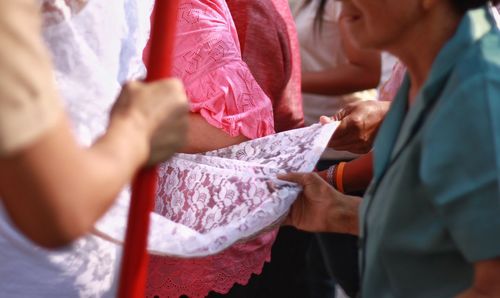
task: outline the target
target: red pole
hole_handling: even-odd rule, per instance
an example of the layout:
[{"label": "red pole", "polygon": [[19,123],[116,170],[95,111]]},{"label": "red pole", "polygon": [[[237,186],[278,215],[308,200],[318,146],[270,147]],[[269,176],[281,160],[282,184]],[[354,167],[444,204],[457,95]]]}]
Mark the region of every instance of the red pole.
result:
[{"label": "red pole", "polygon": [[[148,255],[146,250],[149,227],[149,215],[153,209],[156,190],[156,168],[152,169],[144,169],[139,172],[132,185],[132,194],[126,235],[121,267],[118,297],[123,298],[145,298],[145,287],[147,275]],[[171,73],[172,63],[172,55],[175,39],[177,17],[179,6],[179,0],[156,0],[153,12],[151,35],[150,40],[151,46],[147,65],[148,73],[146,81],[152,81],[169,77]]]}]

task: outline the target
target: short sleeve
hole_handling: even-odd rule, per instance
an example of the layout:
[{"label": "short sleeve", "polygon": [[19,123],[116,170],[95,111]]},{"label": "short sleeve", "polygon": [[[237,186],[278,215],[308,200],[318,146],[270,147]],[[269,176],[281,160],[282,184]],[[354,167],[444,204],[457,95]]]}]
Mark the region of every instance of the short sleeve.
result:
[{"label": "short sleeve", "polygon": [[41,38],[41,18],[39,14],[39,8],[34,0],[16,0],[14,1],[0,1],[0,155],[9,154],[26,146],[33,142],[56,123],[62,112],[62,108],[55,90],[54,80],[49,57]]},{"label": "short sleeve", "polygon": [[500,256],[500,138],[500,80],[491,78],[485,75],[477,75],[473,78],[465,79],[465,83],[455,85],[455,91],[435,107],[436,112],[429,115],[430,123],[425,131],[420,174],[437,213],[436,220],[442,220],[447,228],[452,239],[467,260],[471,263]]},{"label": "short sleeve", "polygon": [[243,135],[251,139],[274,133],[274,124],[271,101],[255,80],[250,71],[247,64],[242,61],[240,47],[235,27],[225,1],[210,1],[206,0],[190,1],[181,1],[181,9],[179,15],[177,40],[174,61],[174,74],[182,79],[185,85],[190,102],[190,108],[192,112],[200,113],[210,124],[223,130],[231,136]]}]

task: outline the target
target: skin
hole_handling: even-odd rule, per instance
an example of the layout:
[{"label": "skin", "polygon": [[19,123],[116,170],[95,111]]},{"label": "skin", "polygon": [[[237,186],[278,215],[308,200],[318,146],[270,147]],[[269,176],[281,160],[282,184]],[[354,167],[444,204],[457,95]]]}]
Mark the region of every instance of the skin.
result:
[{"label": "skin", "polygon": [[379,52],[370,50],[363,50],[356,46],[346,32],[345,25],[345,19],[341,18],[339,23],[340,33],[340,38],[342,49],[348,61],[333,68],[317,72],[302,72],[302,92],[327,95],[342,95],[364,90],[375,88],[378,86],[381,75],[381,57]]},{"label": "skin", "polygon": [[[342,183],[343,187],[345,193],[355,193],[359,194],[365,191],[372,179],[373,175],[373,154],[370,152],[359,157],[351,161],[345,163],[342,179]],[[327,170],[316,172],[323,180],[328,182],[327,177]]]},{"label": "skin", "polygon": [[360,154],[368,153],[372,149],[376,134],[390,106],[390,102],[382,101],[362,101],[349,104],[332,117],[321,117],[320,122],[324,124],[333,121],[342,121],[329,142],[329,146],[337,150],[345,150]]},{"label": "skin", "polygon": [[[37,244],[49,248],[60,247],[91,231],[94,224],[111,205],[119,192],[132,178],[136,171],[148,161],[152,163],[169,158],[178,147],[183,144],[187,121],[187,100],[181,83],[175,80],[145,84],[136,82],[126,85],[112,111],[108,131],[89,148],[80,148],[71,132],[70,126],[65,116],[61,115],[59,122],[30,145],[0,159],[0,195],[11,220],[24,235]],[[157,142],[152,136],[158,128],[164,129],[163,135],[168,133],[170,142]]]},{"label": "skin", "polygon": [[[321,116],[320,122],[324,124],[334,121],[342,121],[329,142],[329,146],[337,150],[345,150],[363,155],[345,164],[342,178],[344,191],[347,193],[358,193],[362,192],[368,187],[373,175],[373,155],[371,151],[375,137],[382,122],[390,106],[390,102],[372,101],[360,101],[348,105],[332,117]],[[321,171],[317,173],[326,181],[327,171]]]},{"label": "skin", "polygon": [[[452,37],[458,26],[461,17],[447,0],[343,0],[343,15],[347,20],[347,28],[358,47],[385,50],[397,57],[407,66],[412,85],[409,94],[409,102],[411,106],[429,73],[433,62],[439,52],[446,42]],[[297,200],[292,209],[288,222],[300,228],[313,231],[318,229],[333,232],[344,232],[353,230],[358,220],[346,219],[353,225],[349,228],[341,227],[330,222],[346,220],[345,213],[358,218],[358,205],[351,206],[345,203],[347,196],[334,191],[322,180],[308,174],[296,173],[281,178],[301,184],[304,188],[302,197]],[[500,297],[500,288],[498,278],[500,274],[500,258],[494,258],[474,263],[474,280],[471,287],[458,295],[458,297]],[[333,212],[335,208],[349,209],[341,212]],[[425,47],[415,47],[415,44],[426,45]],[[316,208],[310,206],[321,206]]]},{"label": "skin", "polygon": [[290,173],[285,175],[279,176],[279,178],[302,185],[304,189],[296,203],[292,207],[288,217],[284,224],[293,226],[301,230],[313,232],[331,232],[357,235],[359,230],[358,225],[358,210],[361,202],[361,198],[342,194],[326,183],[320,176],[315,173]]},{"label": "skin", "polygon": [[189,113],[189,125],[186,145],[179,150],[179,152],[188,153],[192,153],[190,154],[205,152],[222,148],[237,144],[249,140],[248,138],[242,135],[232,137],[224,131],[209,124],[200,114],[194,113]]}]

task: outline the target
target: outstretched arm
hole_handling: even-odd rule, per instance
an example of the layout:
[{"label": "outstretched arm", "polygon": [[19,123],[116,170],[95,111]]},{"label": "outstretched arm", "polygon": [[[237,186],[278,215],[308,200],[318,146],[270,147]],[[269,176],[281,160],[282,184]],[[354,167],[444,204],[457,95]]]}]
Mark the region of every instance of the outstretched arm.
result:
[{"label": "outstretched arm", "polygon": [[[339,180],[342,184],[342,188],[345,193],[349,194],[356,193],[360,193],[364,192],[367,188],[373,177],[373,154],[374,153],[370,152],[350,161],[345,162],[344,169],[342,175]],[[327,170],[319,172],[318,173],[319,176],[329,183],[330,183],[327,178]]]},{"label": "outstretched arm", "polygon": [[[7,212],[16,226],[31,240],[43,246],[54,247],[63,245],[90,231],[95,223],[111,205],[119,192],[132,178],[136,170],[147,162],[148,158],[155,156],[151,163],[167,159],[182,143],[185,130],[187,105],[182,86],[177,82],[167,82],[163,81],[149,85],[134,83],[125,88],[113,110],[108,131],[89,150],[78,146],[70,130],[67,120],[63,117],[52,127],[31,144],[0,158],[0,193]],[[171,142],[150,145],[151,136],[160,125],[169,132]]]},{"label": "outstretched arm", "polygon": [[350,38],[346,33],[342,19],[339,22],[342,48],[348,60],[346,63],[327,70],[315,72],[306,72],[302,73],[302,92],[328,95],[341,95],[374,88],[378,86],[381,75],[381,56],[379,52],[360,49],[354,45]]}]

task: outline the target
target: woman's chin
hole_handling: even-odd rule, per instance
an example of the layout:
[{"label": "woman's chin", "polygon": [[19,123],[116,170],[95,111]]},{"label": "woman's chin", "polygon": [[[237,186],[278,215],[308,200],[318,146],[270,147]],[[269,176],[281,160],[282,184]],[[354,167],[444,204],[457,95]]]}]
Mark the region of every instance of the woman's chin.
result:
[{"label": "woman's chin", "polygon": [[359,24],[353,23],[355,24],[347,24],[347,26],[346,27],[353,42],[360,48],[370,48],[372,47],[373,39],[367,31]]}]

